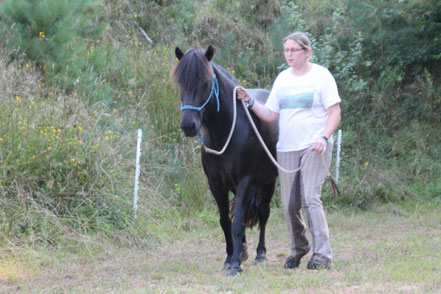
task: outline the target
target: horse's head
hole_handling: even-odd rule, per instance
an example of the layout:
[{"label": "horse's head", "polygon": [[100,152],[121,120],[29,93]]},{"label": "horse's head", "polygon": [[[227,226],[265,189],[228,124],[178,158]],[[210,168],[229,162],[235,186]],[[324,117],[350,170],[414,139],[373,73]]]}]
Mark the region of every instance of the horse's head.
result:
[{"label": "horse's head", "polygon": [[191,137],[196,136],[201,126],[201,117],[209,101],[207,100],[215,99],[214,94],[216,86],[213,81],[213,69],[210,64],[210,62],[214,54],[214,48],[210,45],[205,52],[201,49],[197,48],[189,50],[185,55],[177,46],[174,52],[179,61],[173,72],[173,78],[178,84],[180,88],[181,109],[183,113],[181,123],[181,128],[185,135]]}]

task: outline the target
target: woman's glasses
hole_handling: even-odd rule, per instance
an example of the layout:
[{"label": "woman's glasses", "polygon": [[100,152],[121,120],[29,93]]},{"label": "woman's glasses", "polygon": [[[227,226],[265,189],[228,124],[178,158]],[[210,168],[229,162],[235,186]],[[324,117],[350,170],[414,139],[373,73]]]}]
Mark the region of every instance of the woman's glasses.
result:
[{"label": "woman's glasses", "polygon": [[284,49],[284,53],[286,54],[295,53],[299,51],[306,50],[303,48],[294,48],[290,49]]}]

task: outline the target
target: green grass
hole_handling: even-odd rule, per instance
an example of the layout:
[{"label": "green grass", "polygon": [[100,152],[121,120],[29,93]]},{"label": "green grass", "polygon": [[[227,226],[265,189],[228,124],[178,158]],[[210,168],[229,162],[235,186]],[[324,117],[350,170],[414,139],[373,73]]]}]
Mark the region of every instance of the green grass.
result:
[{"label": "green grass", "polygon": [[[404,291],[414,293],[436,293],[440,286],[441,271],[439,247],[441,232],[440,204],[415,202],[402,205],[380,205],[369,211],[348,208],[328,213],[328,217],[334,258],[332,269],[323,271],[311,271],[306,269],[306,263],[311,254],[306,256],[297,270],[283,270],[283,264],[289,249],[285,225],[280,207],[273,210],[268,227],[267,239],[268,263],[257,266],[252,263],[257,243],[257,230],[247,231],[250,259],[243,264],[243,273],[237,278],[228,278],[222,268],[225,252],[223,235],[217,223],[207,221],[206,217],[187,219],[187,229],[176,228],[175,224],[162,224],[162,233],[158,245],[151,248],[136,249],[108,244],[73,254],[62,249],[53,251],[48,249],[34,250],[18,248],[9,252],[3,248],[0,261],[2,270],[0,274],[1,290],[6,292],[19,288],[27,293],[36,293],[48,291],[76,293],[84,291],[92,293],[312,293],[392,293]],[[209,214],[217,218],[213,212]]]}]

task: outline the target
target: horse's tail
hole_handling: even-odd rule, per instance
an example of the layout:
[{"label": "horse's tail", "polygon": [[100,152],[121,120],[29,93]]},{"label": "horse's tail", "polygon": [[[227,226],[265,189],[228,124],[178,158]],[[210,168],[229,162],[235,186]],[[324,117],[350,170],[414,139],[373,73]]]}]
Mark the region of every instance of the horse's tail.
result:
[{"label": "horse's tail", "polygon": [[335,200],[336,194],[337,193],[340,197],[341,195],[341,193],[337,186],[335,181],[330,174],[328,177],[330,181],[331,185],[334,198]]},{"label": "horse's tail", "polygon": [[[260,188],[255,188],[255,186],[246,198],[245,198],[243,203],[244,215],[244,224],[246,228],[251,228],[259,222],[259,208],[261,200],[261,197],[259,197]],[[235,215],[236,195],[230,202],[230,218],[233,219]]]}]

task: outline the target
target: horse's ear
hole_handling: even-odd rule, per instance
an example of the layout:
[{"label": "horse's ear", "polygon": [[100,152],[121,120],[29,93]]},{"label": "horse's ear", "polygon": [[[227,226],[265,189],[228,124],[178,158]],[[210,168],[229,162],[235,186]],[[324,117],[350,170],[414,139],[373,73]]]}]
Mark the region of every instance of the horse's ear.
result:
[{"label": "horse's ear", "polygon": [[175,54],[179,61],[184,55],[184,54],[182,50],[178,47],[176,47],[175,50]]},{"label": "horse's ear", "polygon": [[208,61],[211,61],[212,57],[213,58],[215,51],[215,50],[210,44],[207,50],[206,49],[205,55]]}]

